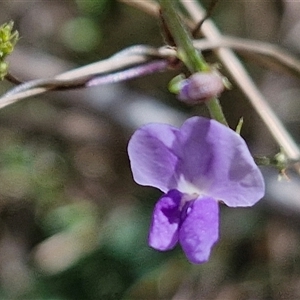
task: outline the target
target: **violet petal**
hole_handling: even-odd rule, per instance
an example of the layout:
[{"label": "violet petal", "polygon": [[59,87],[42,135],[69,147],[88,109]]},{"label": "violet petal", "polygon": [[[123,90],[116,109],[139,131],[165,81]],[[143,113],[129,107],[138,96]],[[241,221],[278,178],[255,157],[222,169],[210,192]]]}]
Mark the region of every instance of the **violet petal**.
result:
[{"label": "violet petal", "polygon": [[176,182],[174,178],[175,168],[176,167],[178,158],[174,154],[172,149],[175,139],[175,132],[179,130],[167,124],[160,124],[154,123],[152,124],[147,124],[136,131],[131,138],[128,145],[128,153],[131,165],[131,169],[133,174],[134,179],[138,184],[143,185],[152,186],[157,188],[166,193],[171,189],[176,187]]},{"label": "violet petal", "polygon": [[208,261],[212,247],[218,239],[219,233],[219,210],[217,201],[209,197],[199,198],[186,204],[186,215],[181,225],[179,232],[179,241],[189,261],[196,264],[202,263]]},{"label": "violet petal", "polygon": [[153,213],[152,220],[150,228],[149,237],[148,241],[150,246],[158,250],[162,251],[171,249],[175,246],[178,241],[178,229],[180,221],[180,203],[182,195],[179,191],[175,190],[171,190],[166,194],[162,196],[156,204]]},{"label": "violet petal", "polygon": [[[264,181],[261,173],[254,161],[243,138],[232,130],[216,121],[199,117],[194,117],[189,119],[181,126],[178,138],[178,144],[180,145],[179,162],[176,172],[183,175],[185,181],[190,183],[199,189],[203,194],[208,195],[218,200],[222,200],[229,206],[250,206],[254,204],[264,196]],[[177,188],[183,192],[189,193],[191,191],[187,191]]]}]

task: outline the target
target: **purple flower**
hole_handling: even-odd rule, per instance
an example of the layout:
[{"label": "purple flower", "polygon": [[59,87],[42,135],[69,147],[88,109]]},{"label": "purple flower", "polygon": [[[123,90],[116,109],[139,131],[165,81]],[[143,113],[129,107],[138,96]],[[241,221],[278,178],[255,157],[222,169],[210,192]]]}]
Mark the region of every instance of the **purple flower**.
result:
[{"label": "purple flower", "polygon": [[128,151],[134,180],[139,184],[158,188],[164,193],[155,206],[149,236],[149,246],[162,251],[172,249],[179,242],[188,259],[193,263],[200,263],[208,261],[212,246],[218,241],[219,231],[219,214],[218,201],[222,201],[230,207],[239,207],[252,206],[264,196],[264,183],[263,178],[250,153],[244,140],[236,133],[227,127],[213,120],[200,117],[192,117],[185,122],[180,129],[166,124],[160,124],[154,123],[143,126],[134,133],[128,145]]}]

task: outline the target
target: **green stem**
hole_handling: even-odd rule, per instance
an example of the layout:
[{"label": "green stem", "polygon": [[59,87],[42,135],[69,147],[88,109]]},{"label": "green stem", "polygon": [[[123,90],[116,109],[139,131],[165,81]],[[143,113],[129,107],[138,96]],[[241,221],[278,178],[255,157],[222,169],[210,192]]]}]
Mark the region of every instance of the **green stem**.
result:
[{"label": "green stem", "polygon": [[228,124],[225,117],[221,106],[218,98],[212,98],[208,100],[205,103],[209,111],[211,117],[216,120],[225,125],[228,126]]},{"label": "green stem", "polygon": [[183,25],[179,18],[179,17],[173,5],[175,0],[157,0],[160,4],[163,16],[164,19],[174,39],[176,46],[177,44],[179,54],[184,56],[182,57],[184,62],[188,68],[191,72],[204,71],[208,71],[210,68],[204,59],[204,57],[194,48],[193,44],[192,39],[189,33]]},{"label": "green stem", "polygon": [[[185,64],[191,73],[210,71],[210,66],[205,60],[201,53],[196,50],[193,45],[192,39],[189,33],[185,28],[180,20],[174,7],[174,0],[158,0],[162,11],[163,17],[174,40],[178,49],[179,56]],[[217,98],[213,98],[205,102],[212,118],[227,126],[228,126],[226,119],[224,115],[218,99]]]}]

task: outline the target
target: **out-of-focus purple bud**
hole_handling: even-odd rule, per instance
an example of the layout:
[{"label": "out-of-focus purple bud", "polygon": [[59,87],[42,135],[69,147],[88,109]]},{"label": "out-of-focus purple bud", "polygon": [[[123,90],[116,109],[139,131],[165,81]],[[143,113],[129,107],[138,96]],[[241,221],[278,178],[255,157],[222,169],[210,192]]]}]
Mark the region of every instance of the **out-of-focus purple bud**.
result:
[{"label": "out-of-focus purple bud", "polygon": [[224,89],[224,84],[222,75],[216,71],[210,72],[203,72],[195,73],[181,83],[182,85],[178,95],[178,99],[188,104],[196,104],[207,100],[213,97],[217,97],[221,94]]}]

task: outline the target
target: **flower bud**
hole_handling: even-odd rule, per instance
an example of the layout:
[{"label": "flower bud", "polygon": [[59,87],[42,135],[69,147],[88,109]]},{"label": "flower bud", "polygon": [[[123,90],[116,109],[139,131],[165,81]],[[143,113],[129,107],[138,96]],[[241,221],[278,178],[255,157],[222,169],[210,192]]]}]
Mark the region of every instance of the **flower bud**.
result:
[{"label": "flower bud", "polygon": [[221,94],[225,87],[224,85],[223,78],[220,73],[214,70],[210,72],[200,72],[193,74],[188,78],[182,81],[180,90],[178,94],[178,99],[188,104],[195,104],[206,101],[213,97],[217,97]]}]

